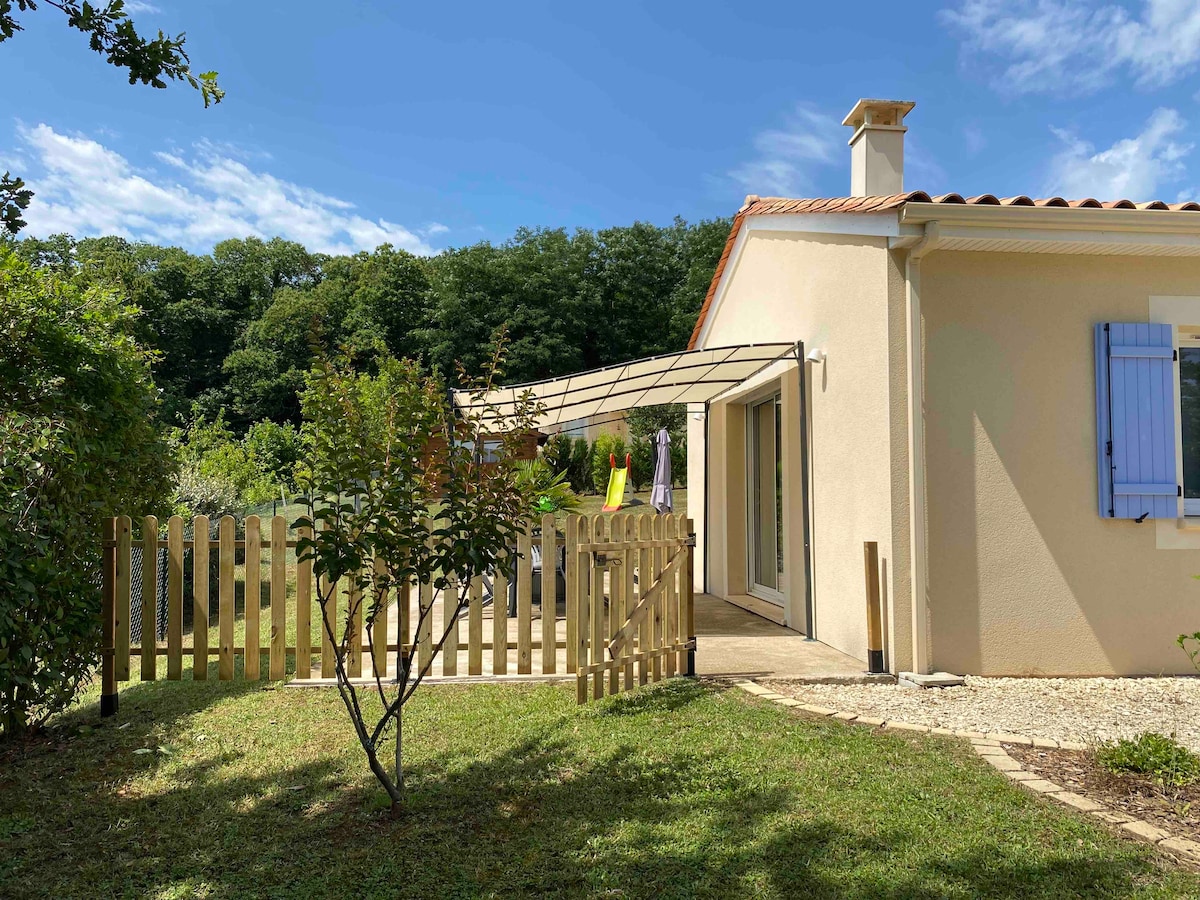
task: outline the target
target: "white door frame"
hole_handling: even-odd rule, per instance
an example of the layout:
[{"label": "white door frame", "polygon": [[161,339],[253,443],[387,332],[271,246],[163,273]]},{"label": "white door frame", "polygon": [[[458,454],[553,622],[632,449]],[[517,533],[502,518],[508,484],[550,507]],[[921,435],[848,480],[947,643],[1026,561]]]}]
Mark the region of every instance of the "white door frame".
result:
[{"label": "white door frame", "polygon": [[[755,561],[758,523],[755,514],[754,484],[758,466],[758,459],[755,450],[757,435],[756,409],[767,403],[774,402],[775,461],[777,471],[780,464],[778,456],[781,421],[781,386],[777,381],[744,400],[746,411],[746,482],[747,502],[746,506],[747,524],[746,536],[747,542],[747,591],[750,595],[786,609],[786,595],[779,583],[779,551],[781,538],[782,522],[775,516],[777,586],[773,588],[756,582]],[[778,495],[781,489],[773,472],[772,479],[775,484],[776,504],[782,500]]]}]

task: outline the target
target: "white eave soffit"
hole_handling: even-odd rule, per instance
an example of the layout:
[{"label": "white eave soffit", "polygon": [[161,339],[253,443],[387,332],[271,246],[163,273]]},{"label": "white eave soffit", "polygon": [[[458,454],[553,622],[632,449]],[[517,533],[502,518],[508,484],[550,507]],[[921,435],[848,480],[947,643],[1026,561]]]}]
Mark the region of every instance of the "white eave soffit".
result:
[{"label": "white eave soffit", "polygon": [[925,223],[936,222],[938,226],[936,249],[981,252],[1012,252],[1087,255],[1200,256],[1200,213],[1156,210],[1119,210],[1101,209],[957,206],[942,204],[906,204],[899,216],[900,234],[888,240],[891,248],[902,249],[912,245],[925,233]]},{"label": "white eave soffit", "polygon": [[[939,250],[1046,253],[1096,255],[1200,256],[1200,213],[1153,210],[1125,210],[1030,207],[1006,207],[910,203],[900,209],[874,213],[819,213],[777,214],[747,217],[742,231],[850,235],[887,237],[890,249],[906,249],[924,235],[926,222],[937,221],[940,229]],[[740,239],[734,255],[741,251]]]}]

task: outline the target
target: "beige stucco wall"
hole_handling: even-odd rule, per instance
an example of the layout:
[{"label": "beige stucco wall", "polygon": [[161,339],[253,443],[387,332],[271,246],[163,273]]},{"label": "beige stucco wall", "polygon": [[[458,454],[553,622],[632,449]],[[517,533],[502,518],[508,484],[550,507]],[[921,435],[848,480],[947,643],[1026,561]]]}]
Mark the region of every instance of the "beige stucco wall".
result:
[{"label": "beige stucco wall", "polygon": [[[810,400],[810,460],[813,491],[812,544],[816,638],[863,660],[866,655],[863,541],[877,540],[888,576],[889,636],[893,667],[908,658],[907,556],[896,566],[897,534],[893,521],[892,424],[897,412],[895,390],[903,386],[892,378],[895,301],[901,286],[884,238],[754,231],[746,236],[742,252],[726,275],[726,290],[705,332],[704,346],[799,340],[827,352],[825,364],[807,365]],[[710,411],[708,558],[708,589],[717,594],[739,593],[745,586],[745,497],[743,405],[732,402],[713,405]],[[804,629],[798,389],[794,367],[779,380],[785,406],[784,460],[787,615],[791,626]]]},{"label": "beige stucco wall", "polygon": [[985,674],[1131,674],[1191,671],[1185,656],[1173,644],[1178,633],[1200,627],[1200,550],[1158,550],[1155,522],[1105,521],[1097,513],[1093,324],[1104,321],[1148,321],[1150,295],[1200,295],[1200,261],[1190,260],[936,251],[923,261],[921,300],[925,333],[929,595],[932,663],[936,669]]}]

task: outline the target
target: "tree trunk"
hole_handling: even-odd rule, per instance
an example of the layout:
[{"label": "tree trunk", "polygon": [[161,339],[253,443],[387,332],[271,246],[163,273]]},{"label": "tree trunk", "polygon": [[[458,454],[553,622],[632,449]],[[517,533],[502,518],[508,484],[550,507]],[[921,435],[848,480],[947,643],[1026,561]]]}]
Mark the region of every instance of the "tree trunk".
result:
[{"label": "tree trunk", "polygon": [[18,689],[15,685],[8,689],[5,699],[6,710],[2,719],[4,736],[8,739],[22,735],[27,731],[27,721],[20,704],[22,698],[18,698]]},{"label": "tree trunk", "polygon": [[[396,789],[402,796],[404,792],[404,776],[402,758],[402,726],[403,704],[397,710],[396,719],[395,766],[395,773],[394,780]],[[399,814],[399,803],[393,798],[392,811],[394,816]]]}]

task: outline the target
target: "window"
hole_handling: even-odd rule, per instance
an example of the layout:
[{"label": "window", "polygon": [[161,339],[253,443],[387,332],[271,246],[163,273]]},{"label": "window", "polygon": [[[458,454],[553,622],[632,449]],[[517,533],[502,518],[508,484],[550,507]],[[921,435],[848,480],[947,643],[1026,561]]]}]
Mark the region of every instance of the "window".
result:
[{"label": "window", "polygon": [[1178,336],[1179,344],[1179,387],[1184,510],[1185,516],[1200,516],[1200,331],[1180,329]]}]

